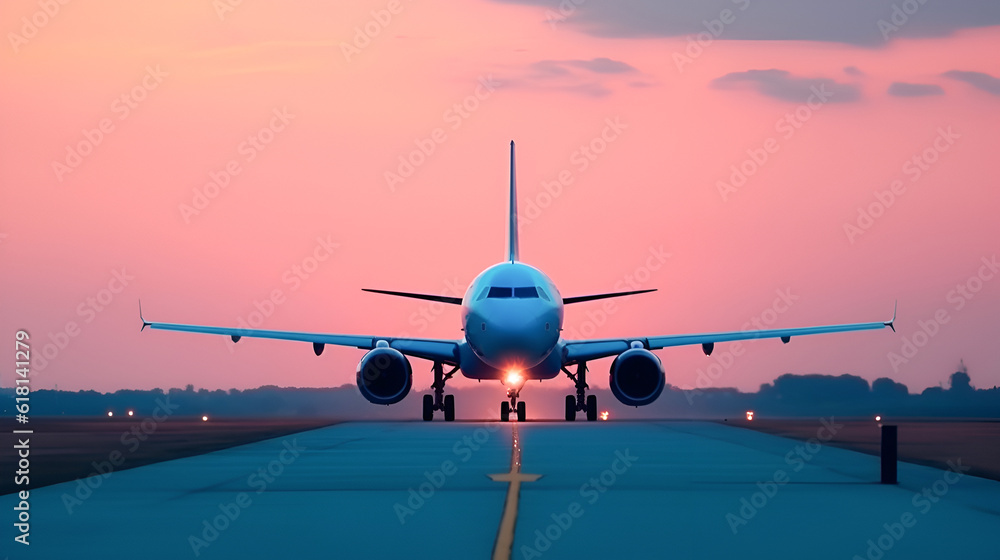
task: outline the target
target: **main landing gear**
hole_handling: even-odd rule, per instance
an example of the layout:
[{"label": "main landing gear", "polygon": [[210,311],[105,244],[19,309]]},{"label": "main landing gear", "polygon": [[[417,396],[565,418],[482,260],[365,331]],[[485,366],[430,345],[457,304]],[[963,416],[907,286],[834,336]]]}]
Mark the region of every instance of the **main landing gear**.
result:
[{"label": "main landing gear", "polygon": [[511,412],[515,412],[517,421],[524,422],[526,417],[526,410],[524,401],[518,401],[519,394],[519,390],[509,386],[507,393],[509,401],[506,401],[501,404],[501,421],[505,422],[509,422]]},{"label": "main landing gear", "polygon": [[564,367],[561,369],[567,376],[575,382],[576,395],[567,395],[565,401],[565,419],[568,421],[575,421],[577,411],[586,411],[586,416],[588,421],[596,421],[597,417],[597,400],[596,395],[585,396],[585,390],[590,388],[586,382],[586,373],[587,369],[585,363],[579,363],[577,366],[577,372],[575,375]]},{"label": "main landing gear", "polygon": [[444,395],[445,382],[452,377],[454,373],[458,370],[457,366],[447,373],[443,372],[443,367],[441,363],[435,362],[433,367],[434,379],[432,386],[434,390],[434,395],[426,394],[423,398],[423,421],[432,421],[435,410],[440,410],[444,412],[444,419],[449,422],[454,421],[455,415],[454,395]]}]

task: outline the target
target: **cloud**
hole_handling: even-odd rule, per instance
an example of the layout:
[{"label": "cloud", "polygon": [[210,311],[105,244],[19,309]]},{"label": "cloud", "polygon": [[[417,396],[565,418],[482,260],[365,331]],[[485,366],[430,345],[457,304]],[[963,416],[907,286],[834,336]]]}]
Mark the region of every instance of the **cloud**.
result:
[{"label": "cloud", "polygon": [[841,84],[829,78],[805,78],[792,76],[788,71],[777,69],[751,70],[743,72],[733,72],[711,81],[711,87],[724,90],[733,90],[751,88],[766,96],[793,102],[806,102],[812,97],[820,96],[828,97],[829,102],[852,102],[860,99],[860,91],[855,85]]},{"label": "cloud", "polygon": [[[495,0],[501,2],[537,6],[541,17],[553,25],[573,26],[590,35],[605,37],[682,37],[707,31],[724,40],[800,40],[832,42],[874,47],[885,45],[887,41],[899,37],[942,37],[963,29],[1000,25],[1000,2],[993,0],[640,0]],[[729,9],[728,24],[722,23],[720,13]]]},{"label": "cloud", "polygon": [[[618,76],[628,76],[633,78],[641,73],[633,66],[625,62],[603,57],[590,59],[542,60],[530,64],[519,76],[510,77],[504,82],[505,86],[548,91],[562,91],[592,97],[603,97],[609,95],[614,91],[604,82],[614,79]],[[626,84],[631,87],[644,87],[650,84],[631,80]]]},{"label": "cloud", "polygon": [[854,76],[863,76],[865,72],[863,72],[855,66],[847,66],[842,69],[846,74]]},{"label": "cloud", "polygon": [[543,60],[534,63],[530,65],[531,72],[535,78],[543,78],[563,76],[567,76],[571,74],[571,71],[557,61]]},{"label": "cloud", "polygon": [[977,88],[987,92],[993,95],[1000,96],[1000,79],[989,74],[972,71],[966,71],[952,70],[941,74],[943,76],[965,82]]},{"label": "cloud", "polygon": [[636,68],[624,62],[601,57],[588,60],[574,60],[562,61],[566,64],[592,71],[592,72],[604,74],[612,74],[632,72],[637,72]]},{"label": "cloud", "polygon": [[926,84],[899,82],[893,82],[888,89],[889,95],[900,97],[915,97],[933,95],[941,95],[945,93],[941,86],[934,84]]},{"label": "cloud", "polygon": [[594,73],[603,74],[615,74],[633,72],[637,72],[636,68],[624,62],[603,57],[600,57],[588,60],[570,59],[572,60],[545,60],[534,63],[532,67],[541,73],[553,75],[566,75],[571,73],[571,68],[580,68]]}]

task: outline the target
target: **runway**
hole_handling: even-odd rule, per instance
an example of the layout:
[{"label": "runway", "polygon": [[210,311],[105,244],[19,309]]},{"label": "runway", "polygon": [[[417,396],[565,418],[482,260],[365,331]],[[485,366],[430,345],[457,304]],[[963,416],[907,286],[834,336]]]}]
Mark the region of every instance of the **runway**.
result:
[{"label": "runway", "polygon": [[[30,547],[12,543],[15,531],[9,522],[4,553],[12,558],[101,558],[128,556],[143,558],[632,558],[996,558],[994,533],[1000,522],[1000,482],[964,475],[960,464],[952,472],[901,462],[898,487],[879,485],[879,458],[820,444],[836,420],[816,420],[817,438],[809,443],[710,422],[488,423],[346,423],[206,454],[113,473],[106,477],[60,484],[32,491]],[[0,496],[0,509],[12,518],[17,496]],[[503,539],[504,510],[513,541]],[[513,449],[514,430],[520,447],[519,461]],[[512,510],[511,485],[519,485]]]}]

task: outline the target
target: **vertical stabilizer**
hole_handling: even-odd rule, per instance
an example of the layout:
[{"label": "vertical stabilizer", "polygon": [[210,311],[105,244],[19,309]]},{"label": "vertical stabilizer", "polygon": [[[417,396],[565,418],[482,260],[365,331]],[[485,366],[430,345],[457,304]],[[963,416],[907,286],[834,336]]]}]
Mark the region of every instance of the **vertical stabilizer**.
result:
[{"label": "vertical stabilizer", "polygon": [[517,212],[516,187],[515,174],[515,163],[514,142],[511,140],[510,163],[510,181],[509,204],[508,239],[507,255],[506,261],[514,262],[518,260],[518,235]]}]

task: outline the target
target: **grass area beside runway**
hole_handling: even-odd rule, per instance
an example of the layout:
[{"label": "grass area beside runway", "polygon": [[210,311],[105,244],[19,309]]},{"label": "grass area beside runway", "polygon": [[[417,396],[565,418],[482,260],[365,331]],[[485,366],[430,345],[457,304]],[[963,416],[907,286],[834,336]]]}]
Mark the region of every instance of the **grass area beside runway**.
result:
[{"label": "grass area beside runway", "polygon": [[[125,417],[112,418],[54,417],[32,418],[30,425],[17,425],[9,418],[0,423],[2,431],[9,434],[13,429],[31,429],[35,433],[19,437],[30,437],[31,466],[30,479],[32,489],[102,473],[110,469],[116,471],[210,452],[334,424],[334,419],[233,419],[170,418],[159,422],[149,418]],[[4,477],[0,482],[0,495],[23,489],[14,485],[14,477]],[[14,455],[4,455],[2,472],[14,472]]]},{"label": "grass area beside runway", "polygon": [[[898,458],[903,461],[946,469],[949,461],[961,463],[971,468],[968,474],[1000,481],[1000,420],[954,419],[883,419],[888,423],[898,426]],[[826,444],[875,455],[880,453],[880,427],[874,419],[839,419],[835,422],[843,425]],[[752,421],[727,419],[724,424],[752,429],[779,436],[806,440],[817,436],[816,419],[763,419],[756,415]]]}]

